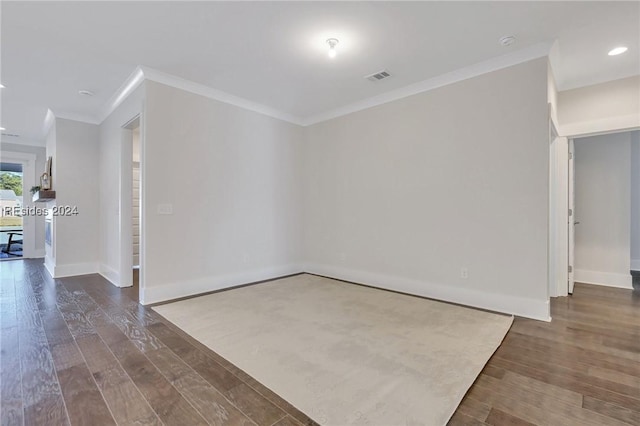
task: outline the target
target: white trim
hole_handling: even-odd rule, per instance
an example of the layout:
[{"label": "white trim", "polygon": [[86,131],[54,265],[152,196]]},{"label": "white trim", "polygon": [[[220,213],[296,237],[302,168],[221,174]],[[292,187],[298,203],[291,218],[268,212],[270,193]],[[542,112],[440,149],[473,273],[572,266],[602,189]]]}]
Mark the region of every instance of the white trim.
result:
[{"label": "white trim", "polygon": [[[23,193],[22,206],[27,208],[34,206],[28,189],[35,185],[39,176],[36,171],[36,166],[37,156],[33,153],[16,152],[8,150],[3,150],[0,154],[3,162],[21,163],[22,167],[22,177]],[[22,218],[23,238],[23,254],[22,258],[34,258],[34,254],[37,250],[36,245],[36,220],[40,220],[43,218],[37,218],[29,215]]]},{"label": "white trim", "polygon": [[55,266],[54,262],[53,264],[53,259],[50,258],[45,256],[44,263],[45,268],[51,277],[54,278]]},{"label": "white trim", "polygon": [[144,82],[145,77],[141,67],[136,67],[136,68],[123,83],[120,88],[116,91],[105,105],[98,117],[96,124],[100,124],[109,117],[124,100],[132,93],[136,90],[138,86]]},{"label": "white trim", "polygon": [[88,262],[86,263],[82,263],[61,265],[57,265],[53,266],[53,278],[57,278],[73,276],[82,275],[93,274],[98,272],[98,264],[94,262]]},{"label": "white trim", "polygon": [[9,144],[19,146],[29,146],[41,148],[46,148],[46,141],[44,140],[39,141],[35,140],[24,139],[21,137],[1,136],[0,141],[3,144]]},{"label": "white trim", "polygon": [[150,68],[145,67],[141,67],[145,78],[152,81],[193,93],[215,100],[242,108],[298,125],[302,125],[302,121],[300,118],[288,113],[280,111],[267,105],[262,104],[219,90],[191,81]]},{"label": "white trim", "polygon": [[308,117],[303,120],[303,125],[307,126],[393,101],[455,83],[532,60],[547,56],[553,43],[541,43],[508,54],[493,58],[462,68],[413,84],[332,110]]},{"label": "white trim", "polygon": [[559,130],[561,135],[573,138],[591,136],[610,133],[615,133],[633,130],[640,128],[640,114],[630,114],[621,116],[610,117],[582,122],[572,123],[562,125]]},{"label": "white trim", "polygon": [[181,281],[173,284],[169,284],[158,286],[148,286],[140,290],[140,303],[144,305],[161,302],[227,288],[251,283],[260,281],[273,279],[289,275],[303,272],[300,265],[291,264],[277,267],[271,267],[257,270],[240,272],[232,274],[217,276],[211,276],[189,281]]},{"label": "white trim", "polygon": [[102,263],[99,266],[98,273],[110,282],[117,287],[120,287],[120,277],[117,271],[109,266]]},{"label": "white trim", "polygon": [[47,110],[43,124],[42,134],[44,137],[45,147],[46,145],[46,137],[50,131],[55,122],[55,115],[51,109],[47,109]]},{"label": "white trim", "polygon": [[607,272],[583,270],[575,269],[575,281],[588,284],[602,285],[602,286],[632,289],[632,276],[629,274],[624,274]]},{"label": "white trim", "polygon": [[630,269],[634,271],[640,271],[640,259],[631,259]]},{"label": "white trim", "polygon": [[550,321],[549,301],[488,293],[472,289],[432,283],[408,278],[378,274],[364,271],[317,264],[309,264],[303,269],[310,273],[367,285],[379,288],[456,303],[468,306],[500,312],[543,321]]},{"label": "white trim", "polygon": [[80,122],[98,125],[100,122],[96,117],[88,115],[70,112],[62,111],[54,111],[54,114],[57,119],[63,119]]}]

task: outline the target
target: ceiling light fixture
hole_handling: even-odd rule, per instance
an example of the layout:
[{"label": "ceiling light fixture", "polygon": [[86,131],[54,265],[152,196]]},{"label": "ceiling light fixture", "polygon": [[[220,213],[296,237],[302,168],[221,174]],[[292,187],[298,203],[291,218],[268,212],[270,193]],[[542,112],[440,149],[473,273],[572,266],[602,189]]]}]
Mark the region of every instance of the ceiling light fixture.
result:
[{"label": "ceiling light fixture", "polygon": [[626,52],[629,49],[625,46],[619,46],[621,47],[617,47],[609,51],[608,54],[610,56],[614,56],[619,55]]},{"label": "ceiling light fixture", "polygon": [[4,127],[0,127],[0,131],[5,131],[6,129]]},{"label": "ceiling light fixture", "polygon": [[94,96],[94,92],[87,90],[79,90],[78,94],[85,96]]},{"label": "ceiling light fixture", "polygon": [[6,88],[5,87],[5,86],[0,83],[0,89]]},{"label": "ceiling light fixture", "polygon": [[335,58],[337,54],[336,49],[336,47],[339,42],[339,40],[335,38],[330,38],[326,40],[326,41],[329,46],[328,56],[331,58]]},{"label": "ceiling light fixture", "polygon": [[504,36],[499,39],[499,43],[503,46],[508,46],[512,45],[515,41],[516,40],[515,36],[511,35],[507,35],[509,36]]}]

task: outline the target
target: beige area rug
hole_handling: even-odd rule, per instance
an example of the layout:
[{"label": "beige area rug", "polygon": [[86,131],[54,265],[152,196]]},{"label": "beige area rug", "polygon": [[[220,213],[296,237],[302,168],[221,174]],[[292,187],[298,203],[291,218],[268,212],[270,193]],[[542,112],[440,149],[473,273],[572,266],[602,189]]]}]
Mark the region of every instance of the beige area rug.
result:
[{"label": "beige area rug", "polygon": [[252,376],[320,424],[328,425],[445,425],[484,366],[504,338],[513,321],[511,317],[365,287],[310,275],[300,275],[260,284],[208,295],[155,307],[156,311],[198,340]]}]

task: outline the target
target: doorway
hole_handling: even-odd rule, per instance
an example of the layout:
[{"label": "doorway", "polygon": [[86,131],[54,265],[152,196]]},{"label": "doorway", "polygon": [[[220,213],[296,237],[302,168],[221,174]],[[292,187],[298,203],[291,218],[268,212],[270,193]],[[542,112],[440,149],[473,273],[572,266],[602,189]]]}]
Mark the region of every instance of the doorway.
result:
[{"label": "doorway", "polygon": [[23,257],[23,238],[24,234],[23,221],[23,212],[24,205],[23,196],[24,192],[23,165],[19,163],[2,162],[0,165],[0,207],[1,211],[0,222],[0,260],[19,259]]},{"label": "doorway", "polygon": [[144,230],[142,206],[143,188],[143,136],[141,117],[138,115],[123,125],[121,184],[120,200],[121,204],[120,219],[120,236],[121,252],[120,265],[121,287],[127,287],[134,286],[139,288],[143,282],[144,263],[143,234]]},{"label": "doorway", "polygon": [[138,119],[137,126],[132,129],[132,247],[133,281],[134,285],[139,285],[140,254],[141,202],[140,203],[141,187],[140,158],[140,128]]},{"label": "doorway", "polygon": [[574,278],[576,282],[631,289],[632,285],[632,264],[634,241],[633,230],[637,228],[640,217],[632,213],[632,193],[640,190],[638,182],[634,182],[631,170],[639,165],[632,166],[632,141],[638,139],[638,132],[627,131],[600,135],[576,138],[572,140],[573,161],[569,161],[569,197],[570,215],[568,223],[570,266],[574,275],[569,280],[570,287]]}]

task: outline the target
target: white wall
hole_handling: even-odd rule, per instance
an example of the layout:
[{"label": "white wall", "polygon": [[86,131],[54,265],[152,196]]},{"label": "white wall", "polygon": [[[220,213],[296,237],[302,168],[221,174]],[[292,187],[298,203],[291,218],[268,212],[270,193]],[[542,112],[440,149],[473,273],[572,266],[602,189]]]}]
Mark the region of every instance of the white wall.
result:
[{"label": "white wall", "polygon": [[630,132],[575,139],[575,220],[581,223],[576,226],[575,247],[575,281],[631,288],[630,263],[630,155]]},{"label": "white wall", "polygon": [[[542,58],[315,125],[306,129],[304,212],[306,269],[311,272],[402,291],[535,318],[548,319],[547,268],[549,150],[547,58]],[[468,279],[461,278],[461,268],[468,268]]]},{"label": "white wall", "polygon": [[[0,158],[3,157],[2,153],[7,152],[14,152],[35,155],[34,176],[31,176],[31,181],[35,185],[39,185],[39,181],[40,175],[45,171],[46,151],[45,147],[18,144],[2,142],[1,149]],[[44,216],[36,216],[32,218],[34,235],[32,251],[34,257],[44,257],[45,250],[44,233]],[[31,195],[29,191],[30,187],[27,185],[23,194],[24,206],[32,206]],[[39,208],[44,206],[35,205]]]},{"label": "white wall", "polygon": [[[141,296],[144,304],[279,276],[300,271],[301,234],[300,193],[302,186],[301,144],[304,130],[295,125],[154,82],[146,82],[146,102],[142,135],[143,228],[142,267],[144,278]],[[159,214],[159,206],[172,207],[172,214]]]},{"label": "white wall", "polygon": [[132,284],[131,256],[126,260],[123,255],[123,249],[127,244],[131,248],[131,221],[125,221],[131,218],[131,193],[124,191],[125,185],[130,187],[132,179],[132,142],[131,131],[122,127],[143,111],[145,85],[143,83],[119,105],[99,127],[99,175],[100,197],[99,203],[101,212],[99,229],[100,239],[99,257],[100,261],[99,272],[117,286],[128,286]]},{"label": "white wall", "polygon": [[91,124],[57,118],[55,125],[55,157],[53,161],[53,187],[56,191],[56,200],[52,205],[77,207],[78,215],[68,216],[61,215],[54,218],[55,238],[55,263],[54,276],[57,277],[97,272],[99,239],[98,230],[99,219],[98,150],[98,126]]},{"label": "white wall", "polygon": [[631,269],[640,271],[640,131],[631,132],[631,162],[630,166],[631,170],[631,221],[630,225],[631,231]]},{"label": "white wall", "polygon": [[636,128],[640,127],[640,76],[636,76],[581,88],[559,92],[558,97],[558,117],[562,135],[567,136],[588,135]]},{"label": "white wall", "polygon": [[[50,124],[46,136],[46,157],[52,157],[52,179],[53,189],[55,189],[57,180],[57,167],[56,144],[56,121],[50,111],[47,117],[51,119],[48,123]],[[56,265],[55,256],[56,256],[55,249],[55,245],[50,245],[45,243],[45,258],[44,263],[46,268],[51,275],[55,277],[55,263]],[[52,239],[54,242],[56,238],[55,229],[52,224]],[[48,209],[55,205],[55,202],[47,202],[46,205]]]}]

